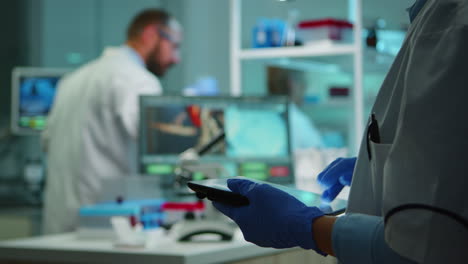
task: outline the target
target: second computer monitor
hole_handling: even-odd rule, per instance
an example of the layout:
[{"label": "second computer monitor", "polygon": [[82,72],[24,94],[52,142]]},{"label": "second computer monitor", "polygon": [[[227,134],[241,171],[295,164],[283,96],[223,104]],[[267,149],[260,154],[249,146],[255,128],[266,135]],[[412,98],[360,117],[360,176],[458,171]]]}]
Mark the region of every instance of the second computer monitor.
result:
[{"label": "second computer monitor", "polygon": [[180,164],[181,160],[180,153],[190,148],[200,149],[223,131],[226,135],[224,141],[214,146],[205,154],[201,156],[197,162],[203,164],[218,164],[223,167],[225,173],[219,177],[242,175],[241,176],[283,184],[290,184],[294,182],[293,161],[291,157],[288,112],[288,97],[193,97],[171,96],[142,96],[140,100],[141,119],[140,126],[140,167],[141,173],[151,175],[171,175]]},{"label": "second computer monitor", "polygon": [[58,82],[70,69],[53,68],[17,67],[12,70],[12,98],[11,121],[11,128],[13,133],[27,135],[40,133],[46,126],[48,116],[53,104],[57,89]]}]

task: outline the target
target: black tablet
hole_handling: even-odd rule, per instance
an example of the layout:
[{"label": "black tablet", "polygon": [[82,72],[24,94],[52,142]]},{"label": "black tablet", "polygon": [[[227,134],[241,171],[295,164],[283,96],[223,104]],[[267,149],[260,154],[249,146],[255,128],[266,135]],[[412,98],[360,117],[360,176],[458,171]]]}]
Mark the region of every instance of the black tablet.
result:
[{"label": "black tablet", "polygon": [[198,198],[202,199],[206,198],[212,201],[223,203],[234,206],[244,206],[249,204],[249,200],[244,196],[233,192],[225,185],[218,184],[210,180],[205,181],[193,181],[187,183],[188,187],[193,190],[196,194]]},{"label": "black tablet", "polygon": [[[210,179],[208,180],[188,182],[188,187],[193,190],[200,199],[206,198],[210,200],[235,206],[244,206],[249,204],[248,198],[239,194],[232,192],[227,186],[227,179]],[[247,178],[243,177],[235,177],[229,179],[246,179],[258,183],[268,184],[283,191],[284,191],[293,196],[308,206],[315,206],[320,208],[321,210],[330,215],[337,215],[343,213],[346,207],[347,200],[337,199],[330,203],[325,202],[321,200],[321,194],[301,190],[294,188]]]}]

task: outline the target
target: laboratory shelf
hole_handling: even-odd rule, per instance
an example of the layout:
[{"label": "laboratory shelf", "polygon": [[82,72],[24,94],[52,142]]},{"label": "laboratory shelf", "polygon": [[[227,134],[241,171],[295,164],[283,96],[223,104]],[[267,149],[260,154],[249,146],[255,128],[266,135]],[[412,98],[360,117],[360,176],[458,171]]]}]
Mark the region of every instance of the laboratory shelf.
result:
[{"label": "laboratory shelf", "polygon": [[353,105],[352,106],[352,101],[349,99],[332,99],[327,102],[315,103],[307,103],[302,106],[305,108],[325,109],[332,108],[332,109],[339,108],[344,108],[349,111],[349,110]]},{"label": "laboratory shelf", "polygon": [[[350,142],[351,153],[356,153],[364,130],[364,98],[363,89],[364,61],[362,9],[362,0],[348,0],[348,20],[353,23],[353,36],[354,42],[349,44],[339,43],[329,41],[294,47],[261,48],[255,49],[244,49],[241,44],[242,42],[241,26],[242,16],[242,0],[230,0],[230,87],[231,95],[236,96],[241,96],[243,88],[242,73],[243,62],[251,60],[263,60],[282,59],[282,61],[273,62],[300,69],[313,69],[319,66],[330,71],[342,70],[350,72],[353,76],[352,93],[350,99],[352,100],[350,112],[353,116],[349,118],[353,124],[350,128],[350,134],[354,137]],[[303,58],[298,64],[284,59],[294,60]],[[307,63],[307,59],[311,59],[318,60],[314,63]],[[329,67],[325,64],[336,64]],[[336,57],[345,57],[337,60]]]},{"label": "laboratory shelf", "polygon": [[[244,62],[257,62],[269,66],[277,66],[283,68],[308,72],[337,73],[337,72],[344,73],[353,74],[354,70],[354,65],[352,57],[347,53],[341,53],[328,54],[316,52],[314,53],[308,52],[309,56],[305,55],[289,56],[281,56],[265,54],[260,54],[254,50],[245,50],[246,55],[240,59]],[[371,48],[363,48],[364,59],[363,62],[363,72],[366,74],[386,74],[395,59],[394,55],[383,52],[379,52]],[[284,48],[276,48],[276,50],[282,49]],[[271,48],[270,50],[275,50],[275,48]],[[264,56],[262,57],[253,57],[255,56]]]},{"label": "laboratory shelf", "polygon": [[296,57],[319,57],[323,56],[344,55],[350,55],[356,53],[356,46],[352,44],[336,44],[329,43],[325,44],[321,44],[290,47],[264,48],[248,49],[244,49],[240,51],[239,56],[240,59],[260,59],[273,58]]},{"label": "laboratory shelf", "polygon": [[[313,110],[318,110],[322,109],[325,110],[336,109],[345,110],[349,112],[350,110],[353,106],[353,102],[351,97],[347,98],[346,97],[342,98],[332,98],[322,102],[306,102],[300,107],[307,110],[315,109]],[[363,102],[366,106],[373,105],[376,96],[369,96],[365,98],[364,98]]]}]

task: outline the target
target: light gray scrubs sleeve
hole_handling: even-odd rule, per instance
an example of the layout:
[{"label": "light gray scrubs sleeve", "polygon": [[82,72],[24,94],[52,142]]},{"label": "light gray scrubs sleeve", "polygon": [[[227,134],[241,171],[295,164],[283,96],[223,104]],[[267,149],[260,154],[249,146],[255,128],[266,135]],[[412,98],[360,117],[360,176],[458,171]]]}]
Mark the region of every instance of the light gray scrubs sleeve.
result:
[{"label": "light gray scrubs sleeve", "polygon": [[389,248],[384,239],[384,223],[382,217],[359,214],[348,214],[337,219],[334,225],[332,233],[333,248],[334,252],[340,263],[344,264],[353,263],[357,263],[364,264],[368,263],[391,264],[413,264],[416,263],[402,257]]}]

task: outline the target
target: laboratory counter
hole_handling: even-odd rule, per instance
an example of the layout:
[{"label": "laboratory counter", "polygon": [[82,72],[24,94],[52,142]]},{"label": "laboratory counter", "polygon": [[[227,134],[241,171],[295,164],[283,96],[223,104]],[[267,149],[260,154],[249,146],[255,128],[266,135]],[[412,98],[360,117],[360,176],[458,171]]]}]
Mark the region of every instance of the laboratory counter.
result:
[{"label": "laboratory counter", "polygon": [[42,215],[42,207],[34,205],[10,204],[7,205],[3,204],[0,207],[0,241],[5,239],[22,238],[40,235]]},{"label": "laboratory counter", "polygon": [[237,240],[229,242],[183,242],[165,241],[146,248],[123,248],[114,246],[111,240],[90,240],[78,239],[75,233],[66,233],[64,234],[52,235],[30,238],[4,241],[0,241],[0,263],[22,264],[39,263],[131,263],[143,264],[147,263],[182,264],[209,264],[214,263],[249,264],[271,263],[280,264],[304,263],[311,264],[320,263],[327,264],[336,263],[336,259],[332,257],[323,257],[310,250],[305,250],[297,248],[282,250],[267,248],[262,248],[242,240]]}]

